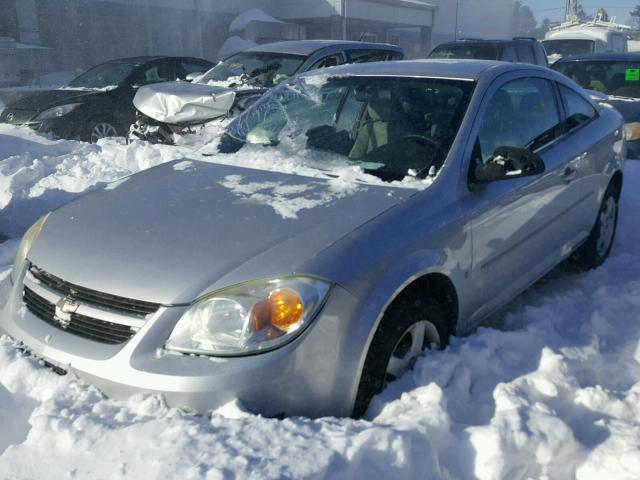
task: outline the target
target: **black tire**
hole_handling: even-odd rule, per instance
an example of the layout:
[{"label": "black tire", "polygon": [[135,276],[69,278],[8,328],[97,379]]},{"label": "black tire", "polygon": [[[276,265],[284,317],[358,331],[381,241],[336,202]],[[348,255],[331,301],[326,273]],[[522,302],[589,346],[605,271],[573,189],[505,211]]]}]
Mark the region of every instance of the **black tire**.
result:
[{"label": "black tire", "polygon": [[82,140],[91,143],[96,143],[100,138],[113,137],[118,137],[123,136],[118,124],[108,117],[96,117],[91,119],[90,119],[86,126]]},{"label": "black tire", "polygon": [[[389,381],[394,379],[388,378],[387,369],[392,356],[400,346],[400,341],[404,339],[412,326],[425,320],[434,326],[439,337],[439,348],[443,348],[448,344],[450,333],[443,310],[437,302],[431,298],[426,296],[421,298],[395,300],[385,313],[372,341],[364,364],[353,412],[353,418],[359,418],[364,414],[373,396],[381,392]],[[429,346],[423,345],[423,349]]]},{"label": "black tire", "polygon": [[[570,265],[575,269],[579,271],[586,271],[598,267],[603,264],[609,255],[614,242],[617,225],[619,206],[619,199],[620,193],[618,187],[612,183],[608,187],[604,195],[597,217],[596,222],[587,239],[576,251],[571,258]],[[607,224],[608,219],[613,224]]]}]

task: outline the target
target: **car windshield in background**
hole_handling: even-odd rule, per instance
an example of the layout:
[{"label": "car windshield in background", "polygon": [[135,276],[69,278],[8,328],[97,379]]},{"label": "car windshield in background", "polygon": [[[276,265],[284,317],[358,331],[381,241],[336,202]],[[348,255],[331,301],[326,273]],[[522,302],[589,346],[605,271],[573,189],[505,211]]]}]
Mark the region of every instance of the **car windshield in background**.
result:
[{"label": "car windshield in background", "polygon": [[498,59],[499,53],[497,46],[485,45],[457,45],[436,47],[429,56],[430,58],[451,59],[469,59],[492,60]]},{"label": "car windshield in background", "polygon": [[458,80],[361,77],[342,77],[320,82],[316,76],[294,79],[269,92],[250,109],[230,124],[220,143],[219,150],[224,153],[235,152],[247,144],[276,145],[286,137],[293,139],[303,138],[307,149],[328,152],[343,164],[356,165],[386,181],[399,180],[407,176],[425,177],[434,168],[439,169],[447,154],[456,135],[476,83]]},{"label": "car windshield in background", "polygon": [[275,86],[295,74],[307,57],[300,55],[285,54],[262,52],[244,52],[235,55],[219,63],[207,72],[198,82],[205,84],[212,82],[222,82],[234,77],[244,77],[244,81],[248,83],[255,83],[267,87]]},{"label": "car windshield in background", "polygon": [[573,80],[584,88],[597,91],[609,95],[636,98],[640,98],[640,64],[636,64],[620,61],[575,61],[571,62],[561,62],[554,65],[554,69],[562,73]]},{"label": "car windshield in background", "polygon": [[566,39],[564,40],[546,40],[542,42],[548,56],[549,55],[557,55],[566,56],[593,53],[595,49],[595,42],[592,40]]},{"label": "car windshield in background", "polygon": [[125,80],[133,71],[139,65],[126,63],[109,63],[96,66],[76,78],[69,83],[69,87],[86,88],[102,88],[121,85]]}]

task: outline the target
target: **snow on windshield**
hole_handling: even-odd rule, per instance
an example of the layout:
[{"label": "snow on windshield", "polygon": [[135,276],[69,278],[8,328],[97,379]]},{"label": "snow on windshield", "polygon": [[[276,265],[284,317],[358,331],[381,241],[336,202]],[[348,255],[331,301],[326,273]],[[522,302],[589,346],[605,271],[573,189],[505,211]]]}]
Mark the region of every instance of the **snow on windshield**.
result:
[{"label": "snow on windshield", "polygon": [[272,87],[293,76],[305,60],[305,56],[299,55],[265,52],[257,52],[250,51],[239,53],[219,63],[203,75],[197,82],[207,84],[211,82],[228,82],[227,85],[248,84],[266,87]]},{"label": "snow on windshield", "polygon": [[367,173],[386,181],[399,181],[411,174],[424,179],[432,169],[437,171],[442,165],[456,136],[474,87],[472,83],[452,80],[375,77],[353,77],[327,78],[323,75],[319,80],[313,76],[294,79],[267,93],[249,110],[232,122],[220,142],[220,151],[225,152],[243,151],[248,145],[261,145],[267,147],[278,147],[284,142],[297,140],[301,151],[324,152],[333,159],[332,167],[339,163],[360,167]]}]

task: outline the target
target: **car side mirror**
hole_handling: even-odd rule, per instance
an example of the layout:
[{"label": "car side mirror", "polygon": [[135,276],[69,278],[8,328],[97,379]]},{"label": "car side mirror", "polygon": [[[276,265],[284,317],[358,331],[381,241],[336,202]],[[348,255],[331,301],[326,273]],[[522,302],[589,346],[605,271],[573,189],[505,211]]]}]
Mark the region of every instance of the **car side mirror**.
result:
[{"label": "car side mirror", "polygon": [[205,73],[203,72],[193,72],[188,74],[187,74],[185,78],[185,81],[189,82],[193,82],[203,75]]},{"label": "car side mirror", "polygon": [[474,179],[476,183],[484,184],[500,180],[536,175],[545,172],[545,167],[544,162],[540,156],[530,150],[514,147],[497,147],[491,160],[484,164],[477,165],[474,170]]}]

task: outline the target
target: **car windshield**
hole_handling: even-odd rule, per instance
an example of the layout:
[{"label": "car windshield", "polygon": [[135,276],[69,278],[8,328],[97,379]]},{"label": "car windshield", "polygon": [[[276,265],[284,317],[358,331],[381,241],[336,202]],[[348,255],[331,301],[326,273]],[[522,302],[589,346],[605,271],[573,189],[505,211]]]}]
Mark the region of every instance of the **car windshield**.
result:
[{"label": "car windshield", "polygon": [[593,53],[595,49],[595,43],[593,40],[567,39],[562,40],[546,40],[542,42],[548,56],[549,55],[557,55],[566,56]]},{"label": "car windshield", "polygon": [[263,52],[242,52],[222,61],[203,75],[197,83],[225,82],[236,77],[243,77],[238,82],[253,83],[267,87],[271,87],[294,75],[307,57],[299,55]]},{"label": "car windshield", "polygon": [[138,65],[131,63],[107,63],[95,67],[77,77],[69,83],[69,87],[86,88],[103,88],[121,85],[129,76]]},{"label": "car windshield", "polygon": [[324,80],[318,76],[295,78],[270,92],[230,124],[219,145],[221,153],[235,152],[247,144],[274,146],[285,140],[300,141],[301,150],[330,152],[328,157],[343,165],[354,165],[386,181],[400,180],[408,176],[423,178],[439,169],[447,155],[467,108],[475,83],[468,81],[424,78],[368,77],[343,77]]},{"label": "car windshield", "polygon": [[612,61],[573,61],[569,62],[561,62],[553,66],[555,69],[567,76],[584,88],[594,90],[609,95],[636,98],[640,98],[640,62]]},{"label": "car windshield", "polygon": [[484,45],[472,44],[468,45],[459,44],[455,45],[445,45],[437,47],[433,50],[429,56],[430,58],[451,59],[469,59],[496,60],[499,56],[499,50],[497,46],[491,45]]}]

